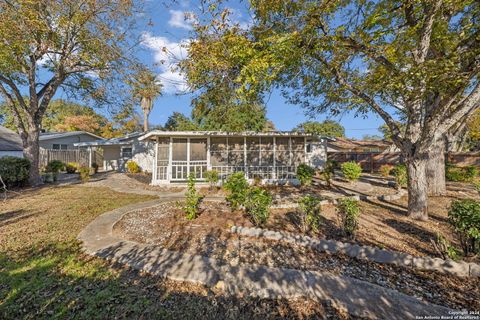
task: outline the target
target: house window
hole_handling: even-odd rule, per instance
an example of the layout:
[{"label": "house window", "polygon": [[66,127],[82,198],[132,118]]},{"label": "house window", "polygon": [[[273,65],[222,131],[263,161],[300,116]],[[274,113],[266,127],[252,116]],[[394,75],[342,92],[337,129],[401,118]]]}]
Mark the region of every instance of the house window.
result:
[{"label": "house window", "polygon": [[52,147],[53,150],[66,150],[68,149],[68,145],[66,144],[53,144]]},{"label": "house window", "polygon": [[131,158],[132,156],[132,147],[122,147],[121,152],[121,157],[124,158]]},{"label": "house window", "polygon": [[312,145],[311,143],[307,143],[306,147],[306,151],[307,153],[311,153],[312,151]]}]

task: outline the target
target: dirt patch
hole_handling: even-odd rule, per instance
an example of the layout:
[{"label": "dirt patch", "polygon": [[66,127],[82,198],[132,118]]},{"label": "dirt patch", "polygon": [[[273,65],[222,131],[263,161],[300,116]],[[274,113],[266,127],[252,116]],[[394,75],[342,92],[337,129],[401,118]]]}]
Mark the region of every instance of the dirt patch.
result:
[{"label": "dirt patch", "polygon": [[[114,227],[115,234],[129,240],[158,245],[172,250],[212,257],[231,264],[259,264],[275,267],[281,267],[307,270],[328,271],[336,274],[350,276],[419,297],[431,302],[455,308],[464,308],[475,309],[480,307],[480,294],[477,289],[480,284],[480,279],[465,280],[453,276],[417,271],[409,269],[357,260],[344,255],[331,255],[300,246],[261,239],[238,236],[227,231],[233,225],[252,226],[246,215],[242,211],[231,212],[225,204],[217,202],[204,202],[201,207],[201,214],[195,221],[186,220],[182,211],[173,203],[165,203],[155,207],[132,212],[124,216]],[[289,216],[293,212],[286,210],[273,210],[267,228],[287,230],[297,228]],[[325,223],[320,232],[326,235],[339,236],[340,231]]]}]

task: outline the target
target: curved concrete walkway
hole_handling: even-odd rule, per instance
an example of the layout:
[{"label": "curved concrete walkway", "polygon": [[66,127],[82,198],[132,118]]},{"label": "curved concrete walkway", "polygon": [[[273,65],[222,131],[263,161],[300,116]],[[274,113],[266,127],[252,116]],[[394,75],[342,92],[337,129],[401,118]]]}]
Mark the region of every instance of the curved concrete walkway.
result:
[{"label": "curved concrete walkway", "polygon": [[260,265],[240,265],[234,266],[222,264],[218,260],[197,255],[190,255],[164,249],[158,246],[151,246],[125,240],[113,235],[113,226],[125,214],[133,210],[155,206],[162,201],[156,200],[123,207],[101,215],[87,226],[78,236],[86,253],[113,260],[126,264],[135,269],[142,270],[160,276],[175,280],[188,281],[221,288],[228,294],[247,295],[265,298],[296,298],[301,297],[319,300],[332,300],[344,307],[352,315],[378,319],[413,319],[417,316],[445,316],[449,314],[450,309],[425,302],[413,297],[363,281],[343,276],[336,276],[326,272],[314,272],[291,269],[272,268]]}]

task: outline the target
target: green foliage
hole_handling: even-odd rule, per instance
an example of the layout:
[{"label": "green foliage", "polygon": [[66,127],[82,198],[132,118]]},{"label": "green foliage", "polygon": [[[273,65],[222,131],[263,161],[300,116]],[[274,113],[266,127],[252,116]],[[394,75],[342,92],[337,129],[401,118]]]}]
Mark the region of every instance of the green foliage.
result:
[{"label": "green foliage", "polygon": [[297,168],[297,170],[296,175],[302,186],[303,185],[310,185],[315,174],[315,169],[312,167],[306,164],[300,164]]},{"label": "green foliage", "polygon": [[455,261],[457,261],[461,259],[461,253],[458,249],[451,245],[449,241],[441,234],[437,232],[435,240],[431,240],[435,250],[439,253],[443,260],[444,259],[451,259]]},{"label": "green foliage", "polygon": [[85,183],[89,181],[90,179],[90,168],[83,166],[82,166],[78,168],[78,171],[80,175],[80,179],[82,183]]},{"label": "green foliage", "polygon": [[336,165],[336,161],[332,160],[327,160],[324,167],[322,171],[322,176],[326,182],[328,186],[331,186],[331,179],[333,178],[334,174],[334,170]]},{"label": "green foliage", "polygon": [[466,256],[472,253],[480,253],[480,202],[470,199],[465,199],[452,202],[451,207],[448,213],[449,221],[453,227],[462,246],[463,251]]},{"label": "green foliage", "polygon": [[223,186],[229,193],[226,198],[233,210],[238,209],[240,205],[244,205],[247,192],[249,185],[247,181],[243,172],[235,172],[227,177],[227,179]]},{"label": "green foliage", "polygon": [[312,121],[303,122],[293,129],[295,131],[300,131],[311,134],[330,137],[345,137],[345,128],[339,123],[333,120],[326,120],[322,122]]},{"label": "green foliage", "polygon": [[217,184],[219,180],[219,175],[218,171],[214,170],[209,170],[204,173],[204,176],[206,180],[210,185],[210,189],[213,189]]},{"label": "green foliage", "polygon": [[52,160],[47,164],[46,169],[47,172],[57,173],[63,170],[65,166],[65,165],[62,161],[58,160]]},{"label": "green foliage", "polygon": [[389,177],[391,175],[394,168],[393,166],[388,164],[383,164],[385,165],[381,165],[379,169],[380,174],[384,177]]},{"label": "green foliage", "polygon": [[447,163],[445,167],[446,173],[445,173],[447,181],[464,182],[473,182],[478,175],[478,171],[477,167],[473,166],[461,167],[454,166],[453,164]]},{"label": "green foliage", "polygon": [[250,217],[254,225],[259,226],[263,225],[268,219],[269,215],[269,208],[272,202],[272,198],[270,194],[265,190],[261,188],[257,187],[249,187],[246,192],[244,204],[246,211]]},{"label": "green foliage", "polygon": [[202,198],[197,191],[195,187],[196,180],[195,177],[195,173],[191,172],[188,177],[187,191],[185,195],[186,199],[185,200],[185,205],[183,208],[186,214],[186,218],[189,220],[195,220],[198,214],[198,207]]},{"label": "green foliage", "polygon": [[6,156],[4,157],[0,157],[0,175],[5,184],[9,187],[18,186],[24,186],[28,182],[30,166],[31,166],[30,161],[26,159],[16,157]]},{"label": "green foliage", "polygon": [[393,168],[392,172],[395,178],[395,181],[398,188],[407,186],[408,178],[407,171],[407,167],[403,164],[398,164]]},{"label": "green foliage", "polygon": [[350,238],[355,239],[356,234],[358,227],[358,218],[360,213],[360,209],[358,201],[354,199],[350,198],[342,198],[344,199],[339,199],[338,204],[338,211],[340,215],[342,222],[343,229],[346,235]]},{"label": "green foliage", "polygon": [[479,194],[480,192],[480,182],[476,181],[477,182],[473,182],[473,185],[475,189]]},{"label": "green foliage", "polygon": [[94,173],[98,173],[99,166],[98,164],[94,162],[93,164],[92,162],[92,168],[94,172]]},{"label": "green foliage", "polygon": [[173,131],[191,131],[198,130],[199,128],[193,121],[183,114],[179,112],[174,112],[167,120],[164,126],[166,130]]},{"label": "green foliage", "polygon": [[317,233],[321,221],[321,217],[320,198],[315,196],[310,195],[306,195],[300,199],[299,208],[300,206],[301,213],[302,227],[304,232],[311,230]]},{"label": "green foliage", "polygon": [[361,175],[362,171],[362,170],[361,166],[357,163],[353,161],[349,161],[351,162],[346,162],[341,164],[341,170],[345,178],[350,181],[355,181],[359,179]]},{"label": "green foliage", "polygon": [[139,173],[141,172],[141,168],[140,167],[135,161],[129,160],[126,165],[127,165],[127,172],[135,174],[135,173]]},{"label": "green foliage", "polygon": [[79,164],[75,162],[70,162],[65,165],[65,169],[68,174],[72,174],[76,172],[79,167]]}]

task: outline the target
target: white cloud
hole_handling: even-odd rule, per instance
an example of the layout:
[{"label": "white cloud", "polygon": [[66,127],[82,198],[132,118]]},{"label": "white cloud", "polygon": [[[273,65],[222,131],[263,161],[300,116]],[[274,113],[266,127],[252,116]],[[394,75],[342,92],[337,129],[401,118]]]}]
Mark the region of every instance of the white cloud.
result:
[{"label": "white cloud", "polygon": [[142,44],[146,47],[153,51],[154,61],[159,67],[161,71],[158,76],[158,78],[162,83],[164,87],[163,89],[165,93],[171,94],[184,92],[188,90],[188,86],[184,76],[177,71],[175,69],[179,61],[187,57],[187,48],[189,41],[185,39],[178,42],[173,42],[165,37],[155,36],[148,32],[142,34]]},{"label": "white cloud", "polygon": [[189,30],[193,29],[192,28],[192,26],[196,21],[192,13],[178,10],[170,10],[170,19],[167,23],[172,27],[184,29]]}]

